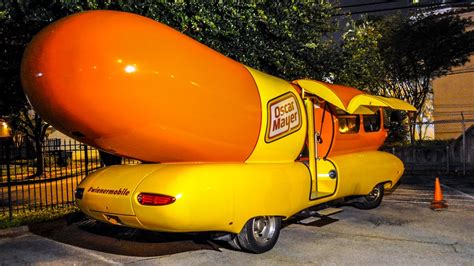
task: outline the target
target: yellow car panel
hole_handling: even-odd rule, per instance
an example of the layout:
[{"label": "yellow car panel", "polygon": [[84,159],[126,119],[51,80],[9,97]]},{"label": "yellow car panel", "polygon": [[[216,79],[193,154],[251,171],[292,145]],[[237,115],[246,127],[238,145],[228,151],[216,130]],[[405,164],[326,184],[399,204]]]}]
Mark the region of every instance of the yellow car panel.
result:
[{"label": "yellow car panel", "polygon": [[372,95],[362,94],[357,96],[356,96],[351,100],[347,109],[347,112],[352,114],[356,112],[360,107],[368,106],[373,107],[385,107],[389,106],[383,101],[379,98]]},{"label": "yellow car panel", "polygon": [[[96,219],[117,224],[160,231],[174,232],[221,231],[238,233],[249,219],[258,216],[279,216],[287,218],[306,208],[346,196],[368,194],[376,184],[389,182],[390,186],[397,182],[403,171],[403,166],[398,158],[388,153],[373,151],[337,156],[327,161],[318,162],[318,195],[310,193],[311,179],[308,167],[302,162],[247,164],[149,164],[130,166],[113,166],[97,172],[86,178],[78,187],[84,188],[83,199],[78,199],[77,204],[82,211]],[[146,192],[175,197],[176,202],[163,206],[143,206],[137,200],[138,194]],[[126,189],[131,192],[126,195],[111,195],[92,192],[91,188],[99,187],[107,191],[121,189]],[[336,169],[337,179],[331,179],[328,174],[330,170]],[[137,184],[124,183],[125,176]]]},{"label": "yellow car panel", "polygon": [[416,108],[409,104],[401,100],[394,98],[390,98],[379,96],[363,94],[356,96],[351,100],[346,112],[353,114],[354,113],[359,113],[358,111],[362,107],[385,107],[397,110],[412,111],[416,111]]},{"label": "yellow car panel", "polygon": [[281,79],[274,77],[254,69],[247,67],[254,79],[259,89],[262,108],[262,123],[258,140],[253,152],[246,161],[248,163],[254,163],[269,162],[269,158],[274,162],[293,162],[299,154],[303,146],[306,133],[306,118],[304,105],[298,93],[290,83]]},{"label": "yellow car panel", "polygon": [[134,215],[134,214],[131,204],[130,197],[142,179],[144,178],[152,172],[156,170],[156,166],[144,164],[145,165],[135,165],[127,167],[114,166],[102,169],[94,173],[92,178],[86,178],[81,183],[81,187],[86,188],[81,203],[86,206],[88,211],[103,212],[110,212],[110,210],[116,210],[115,213],[126,215]]},{"label": "yellow car panel", "polygon": [[[247,220],[256,216],[267,215],[288,217],[298,211],[307,204],[309,196],[308,188],[310,183],[308,170],[304,164],[292,162],[284,164],[160,164],[128,166],[116,166],[105,168],[110,170],[95,173],[86,178],[79,187],[84,189],[83,199],[77,199],[78,206],[87,214],[99,220],[107,221],[106,217],[117,216],[125,226],[137,227],[136,224],[126,224],[121,217],[129,216],[132,212],[137,218],[142,228],[154,230],[173,232],[216,231],[239,232]],[[136,189],[127,196],[127,200],[117,201],[116,197],[105,197],[101,194],[90,193],[90,187],[95,187],[99,184],[110,184],[103,189],[116,189],[120,187],[125,187],[120,179],[121,173],[129,173],[133,170],[137,183]],[[163,206],[148,206],[140,205],[137,200],[138,194],[143,193],[156,193],[177,198],[174,203]],[[92,202],[109,207],[105,208],[97,208]],[[130,201],[133,208],[130,212]],[[150,168],[154,169],[149,173]]]},{"label": "yellow car panel", "polygon": [[390,184],[385,187],[389,188],[397,183],[403,173],[404,169],[403,163],[395,156],[386,152],[374,151],[367,151],[336,156],[331,158],[338,170],[339,181],[340,183],[336,192],[338,196],[343,197],[353,195],[366,195],[373,189],[376,184],[388,182]]},{"label": "yellow car panel", "polygon": [[322,99],[334,105],[343,110],[347,109],[346,108],[345,105],[341,99],[332,89],[327,86],[324,85],[324,83],[311,80],[298,80],[294,82],[299,85],[306,91],[321,98]]},{"label": "yellow car panel", "polygon": [[418,110],[415,107],[408,103],[402,100],[395,98],[390,98],[379,96],[374,96],[380,99],[387,104],[387,107],[397,110],[411,111],[414,112]]}]

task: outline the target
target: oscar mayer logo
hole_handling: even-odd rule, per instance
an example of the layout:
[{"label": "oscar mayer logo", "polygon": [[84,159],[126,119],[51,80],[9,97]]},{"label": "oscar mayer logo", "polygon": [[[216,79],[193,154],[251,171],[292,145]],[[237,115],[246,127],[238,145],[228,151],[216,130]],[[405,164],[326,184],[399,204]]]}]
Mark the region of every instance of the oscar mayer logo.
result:
[{"label": "oscar mayer logo", "polygon": [[267,128],[265,139],[266,142],[271,142],[284,137],[300,129],[301,127],[301,114],[298,103],[294,94],[288,93],[269,101],[267,111],[268,115]]}]

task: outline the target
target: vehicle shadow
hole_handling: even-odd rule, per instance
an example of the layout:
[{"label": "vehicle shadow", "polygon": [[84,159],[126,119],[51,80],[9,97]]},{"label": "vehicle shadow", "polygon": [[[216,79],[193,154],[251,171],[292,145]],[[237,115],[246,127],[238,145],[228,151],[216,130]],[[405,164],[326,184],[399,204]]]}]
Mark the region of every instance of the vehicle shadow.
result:
[{"label": "vehicle shadow", "polygon": [[63,219],[47,222],[33,224],[29,226],[30,232],[56,241],[83,248],[98,251],[119,255],[145,257],[160,256],[198,250],[212,250],[219,251],[219,247],[213,242],[211,242],[209,236],[202,234],[193,234],[163,233],[123,227],[99,222],[83,217],[69,217]]},{"label": "vehicle shadow", "polygon": [[282,222],[282,228],[284,228],[293,224],[295,224],[304,226],[323,227],[325,226],[333,223],[339,221],[339,219],[336,219],[329,216],[319,215],[320,216],[317,215],[308,217],[302,216],[296,216],[292,217],[287,220]]},{"label": "vehicle shadow", "polygon": [[[149,257],[169,255],[179,253],[200,250],[211,250],[220,252],[220,248],[231,250],[237,250],[224,241],[213,240],[209,233],[192,234],[176,233],[165,233],[125,227],[99,222],[88,218],[81,214],[74,214],[61,219],[46,222],[42,222],[29,225],[29,231],[37,235],[56,241],[78,247],[112,254],[128,256],[143,257]],[[321,217],[316,221],[308,223],[300,223],[305,218],[296,216],[287,220],[282,223],[282,229],[292,224],[299,224],[305,226],[312,226],[321,227],[339,220],[328,217]]]}]

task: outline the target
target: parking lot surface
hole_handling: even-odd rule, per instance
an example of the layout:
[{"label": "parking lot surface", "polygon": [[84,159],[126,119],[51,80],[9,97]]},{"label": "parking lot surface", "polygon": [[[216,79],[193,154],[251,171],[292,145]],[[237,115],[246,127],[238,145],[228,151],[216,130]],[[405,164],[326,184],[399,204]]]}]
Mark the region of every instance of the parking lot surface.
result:
[{"label": "parking lot surface", "polygon": [[292,223],[287,223],[276,246],[269,252],[257,255],[234,251],[223,243],[213,242],[204,236],[163,234],[139,230],[98,225],[94,222],[86,220],[68,224],[64,221],[57,221],[30,227],[28,232],[6,235],[0,238],[0,261],[4,264],[25,264],[36,263],[69,264],[188,264],[208,265],[212,264],[291,265],[295,264],[318,265],[326,264],[361,265],[385,264],[396,265],[428,264],[433,265],[474,265],[474,196],[473,177],[441,177],[443,193],[449,207],[440,211],[429,210],[429,204],[433,198],[434,176],[406,175],[396,190],[387,193],[381,206],[377,209],[366,211],[356,209],[350,206],[342,206],[343,212],[307,225]]}]

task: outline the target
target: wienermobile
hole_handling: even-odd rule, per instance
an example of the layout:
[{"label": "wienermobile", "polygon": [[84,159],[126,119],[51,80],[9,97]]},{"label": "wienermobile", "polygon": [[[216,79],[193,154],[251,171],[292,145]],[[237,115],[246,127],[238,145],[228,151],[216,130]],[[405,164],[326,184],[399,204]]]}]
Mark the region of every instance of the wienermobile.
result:
[{"label": "wienermobile", "polygon": [[23,57],[21,74],[24,91],[36,111],[54,127],[73,138],[109,153],[140,160],[145,163],[137,165],[118,165],[103,168],[88,176],[79,184],[75,194],[77,206],[87,215],[100,221],[131,227],[166,232],[214,232],[234,246],[249,252],[262,253],[272,249],[279,236],[282,221],[306,209],[349,196],[361,196],[354,206],[364,209],[377,207],[381,202],[384,190],[395,185],[404,171],[403,163],[393,155],[377,150],[387,137],[387,128],[384,124],[384,108],[413,111],[414,107],[400,100],[365,94],[356,89],[312,80],[297,80],[289,82],[248,67],[225,56],[165,25],[138,15],[115,11],[88,11],[65,17],[43,29],[29,44]]}]

